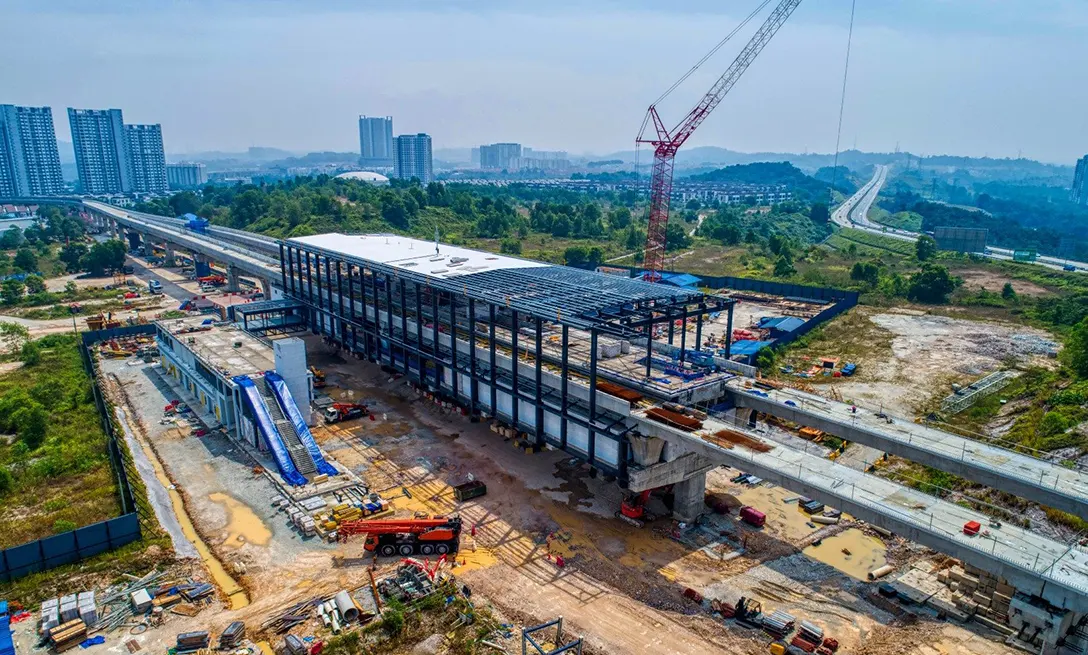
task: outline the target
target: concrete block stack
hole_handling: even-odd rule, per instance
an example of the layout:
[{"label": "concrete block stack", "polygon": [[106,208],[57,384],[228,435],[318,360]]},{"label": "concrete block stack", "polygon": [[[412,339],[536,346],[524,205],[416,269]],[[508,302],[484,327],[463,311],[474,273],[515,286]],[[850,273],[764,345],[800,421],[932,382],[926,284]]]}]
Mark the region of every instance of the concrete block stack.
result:
[{"label": "concrete block stack", "polygon": [[969,564],[962,565],[958,562],[950,568],[941,571],[938,575],[938,580],[947,586],[953,593],[953,603],[963,612],[990,627],[1004,632],[1008,630],[1009,605],[1016,590],[1007,581]]}]

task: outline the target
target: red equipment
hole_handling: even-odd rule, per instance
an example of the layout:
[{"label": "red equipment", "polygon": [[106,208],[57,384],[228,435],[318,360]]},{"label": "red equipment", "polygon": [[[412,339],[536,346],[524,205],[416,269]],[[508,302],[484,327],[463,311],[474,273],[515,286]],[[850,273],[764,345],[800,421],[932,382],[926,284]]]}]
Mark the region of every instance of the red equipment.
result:
[{"label": "red equipment", "polygon": [[646,511],[645,505],[649,498],[651,490],[646,490],[638,494],[632,494],[625,497],[621,504],[620,510],[615,513],[616,518],[619,518],[637,527],[643,527],[644,523],[648,521],[652,521],[655,517]]},{"label": "red equipment", "polygon": [[[675,156],[679,149],[723,99],[799,4],[802,0],[782,0],[726,71],[681,122],[670,131],[666,128],[656,109],[656,104],[666,96],[693,72],[694,68],[656,101],[649,108],[636,142],[649,144],[655,149],[651,188],[651,207],[643,265],[645,270],[644,279],[653,282],[659,281],[664,260],[666,227],[668,222]],[[765,1],[725,39],[730,38],[752,19],[770,0]],[[644,138],[646,127],[652,120],[657,138]],[[704,62],[726,42],[722,42],[695,67]]]},{"label": "red equipment", "polygon": [[197,281],[202,284],[210,284],[218,286],[226,284],[226,280],[224,276],[219,274],[215,274],[211,275],[199,277],[198,276]]},{"label": "red equipment", "polygon": [[390,556],[398,554],[405,556],[416,554],[428,555],[454,553],[458,550],[462,521],[458,515],[446,517],[441,516],[427,519],[398,519],[346,521],[338,527],[340,538],[358,534],[366,534],[365,549],[383,556]]},{"label": "red equipment", "polygon": [[325,424],[330,424],[361,417],[368,415],[368,410],[366,406],[361,404],[347,403],[334,403],[325,409],[324,418]]},{"label": "red equipment", "polygon": [[740,509],[739,516],[742,520],[751,525],[757,527],[761,527],[765,525],[766,519],[766,515],[762,512],[750,506],[745,506]]}]

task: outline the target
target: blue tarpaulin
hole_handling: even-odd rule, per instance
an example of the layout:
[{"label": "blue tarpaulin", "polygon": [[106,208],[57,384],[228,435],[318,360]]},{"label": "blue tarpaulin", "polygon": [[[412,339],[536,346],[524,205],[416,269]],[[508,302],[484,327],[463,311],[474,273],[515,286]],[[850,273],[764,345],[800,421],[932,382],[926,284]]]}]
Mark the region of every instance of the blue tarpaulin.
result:
[{"label": "blue tarpaulin", "polygon": [[764,348],[773,345],[772,341],[740,340],[732,343],[730,351],[731,355],[751,356],[757,353]]},{"label": "blue tarpaulin", "polygon": [[660,282],[666,284],[677,287],[695,289],[701,280],[699,277],[686,273],[675,273],[673,274],[662,274]]},{"label": "blue tarpaulin", "polygon": [[309,452],[314,462],[318,473],[334,476],[340,474],[334,467],[326,462],[307,425],[297,407],[284,379],[273,371],[266,371],[265,377],[284,414],[293,424],[300,440]]},{"label": "blue tarpaulin", "polygon": [[252,411],[260,433],[264,436],[266,443],[271,451],[283,478],[290,484],[297,486],[302,486],[306,484],[306,479],[296,468],[266,406],[264,401],[256,387],[254,381],[247,376],[234,376],[233,381],[241,387],[242,394]]}]

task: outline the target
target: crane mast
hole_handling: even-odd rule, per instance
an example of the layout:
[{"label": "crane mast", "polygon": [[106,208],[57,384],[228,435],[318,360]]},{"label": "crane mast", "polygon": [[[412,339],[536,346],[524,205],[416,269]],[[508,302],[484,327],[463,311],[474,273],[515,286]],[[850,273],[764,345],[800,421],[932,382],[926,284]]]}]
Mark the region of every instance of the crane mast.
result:
[{"label": "crane mast", "polygon": [[663,266],[666,241],[666,231],[669,215],[675,156],[679,149],[723,99],[798,6],[802,0],[781,0],[730,66],[685,118],[671,130],[667,129],[654,104],[649,107],[646,122],[652,122],[657,138],[645,138],[641,132],[635,142],[649,144],[654,148],[654,160],[652,172],[650,212],[643,266],[645,270],[644,279],[652,282],[658,280]]}]

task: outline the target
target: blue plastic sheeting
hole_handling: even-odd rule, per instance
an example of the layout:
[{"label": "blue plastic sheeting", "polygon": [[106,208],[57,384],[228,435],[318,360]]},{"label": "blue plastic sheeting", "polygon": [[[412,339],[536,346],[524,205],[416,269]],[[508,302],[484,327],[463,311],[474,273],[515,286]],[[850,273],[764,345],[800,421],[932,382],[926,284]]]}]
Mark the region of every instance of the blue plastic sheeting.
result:
[{"label": "blue plastic sheeting", "polygon": [[695,289],[701,280],[699,277],[686,273],[677,273],[675,274],[663,274],[661,278],[661,283],[683,288]]},{"label": "blue plastic sheeting", "polygon": [[271,415],[253,381],[247,376],[236,376],[232,379],[241,388],[243,396],[251,408],[260,432],[273,455],[282,476],[287,483],[297,486],[302,486],[307,483],[306,479],[293,464],[282,438],[274,424]]},{"label": "blue plastic sheeting", "polygon": [[309,452],[314,462],[318,473],[333,476],[340,474],[335,468],[324,460],[320,450],[296,405],[285,381],[275,371],[266,371],[265,380],[270,383],[273,394],[276,398],[284,414],[293,424],[300,440]]},{"label": "blue plastic sheeting", "polygon": [[15,655],[15,651],[10,628],[8,615],[5,613],[0,618],[0,655]]},{"label": "blue plastic sheeting", "polygon": [[775,342],[769,341],[740,340],[732,343],[730,351],[731,355],[742,355],[746,356],[755,354],[764,348],[773,344]]},{"label": "blue plastic sheeting", "polygon": [[782,332],[784,333],[793,332],[801,328],[805,324],[805,320],[797,317],[786,317],[782,319],[775,325],[771,327],[772,332]]}]

